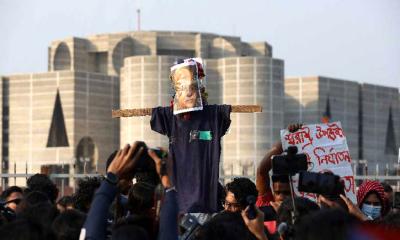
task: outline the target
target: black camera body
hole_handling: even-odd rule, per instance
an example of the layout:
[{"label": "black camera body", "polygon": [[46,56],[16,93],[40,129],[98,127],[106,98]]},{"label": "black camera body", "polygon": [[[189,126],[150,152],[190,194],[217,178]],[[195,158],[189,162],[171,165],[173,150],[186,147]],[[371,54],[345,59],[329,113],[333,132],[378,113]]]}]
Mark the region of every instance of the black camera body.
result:
[{"label": "black camera body", "polygon": [[[137,146],[133,155],[135,157],[141,147],[143,147],[143,151],[139,157],[139,158],[136,163],[134,173],[135,178],[143,179],[144,178],[157,179],[157,184],[159,181],[159,179],[155,164],[153,159],[149,156],[148,152],[149,148],[147,146],[144,142],[140,141]],[[159,158],[163,159],[163,158],[167,157],[167,153],[159,149],[150,149],[155,152]],[[163,160],[164,166],[162,166],[162,171],[166,172],[165,168],[166,169],[165,163]]]},{"label": "black camera body", "polygon": [[339,194],[344,194],[344,184],[340,181],[340,177],[331,173],[324,173],[308,172],[302,171],[299,175],[298,190],[302,192],[306,192],[320,194],[328,197],[329,198],[339,198]]},{"label": "black camera body", "polygon": [[0,202],[0,214],[9,221],[11,221],[15,220],[16,216],[16,213],[11,209],[7,207],[6,206],[7,202]]},{"label": "black camera body", "polygon": [[273,174],[284,175],[294,175],[299,172],[302,171],[306,171],[308,167],[307,158],[308,157],[304,154],[297,154],[298,151],[296,146],[289,146],[286,152],[286,154],[278,155],[274,156],[272,159],[272,166]]},{"label": "black camera body", "polygon": [[151,157],[148,154],[148,149],[147,145],[143,142],[139,142],[135,151],[133,154],[135,157],[141,146],[143,149],[143,151],[136,163],[135,168],[135,172],[151,172],[156,171],[155,164]]},{"label": "black camera body", "polygon": [[197,219],[193,216],[189,214],[187,214],[183,216],[180,223],[180,231],[184,233],[182,235],[180,238],[182,240],[187,240],[194,239],[194,235],[200,226],[200,224]]}]

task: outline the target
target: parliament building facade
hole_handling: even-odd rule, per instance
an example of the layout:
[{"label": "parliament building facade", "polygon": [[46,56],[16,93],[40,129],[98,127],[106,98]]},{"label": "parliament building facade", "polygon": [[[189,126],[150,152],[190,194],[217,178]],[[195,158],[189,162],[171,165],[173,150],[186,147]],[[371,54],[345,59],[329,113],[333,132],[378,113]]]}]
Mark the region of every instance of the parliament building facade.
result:
[{"label": "parliament building facade", "polygon": [[[347,136],[353,162],[364,159],[370,164],[380,164],[383,171],[385,165],[392,167],[397,161],[400,139],[400,112],[399,89],[324,77],[301,77],[285,78],[283,60],[274,58],[271,45],[266,42],[245,42],[238,37],[196,32],[139,31],[96,35],[83,38],[73,37],[52,42],[48,49],[48,72],[39,73],[15,74],[1,77],[1,156],[1,173],[32,173],[39,172],[62,173],[104,173],[106,160],[111,153],[126,143],[143,139],[150,147],[168,146],[168,138],[151,131],[149,123],[150,117],[111,119],[111,109],[169,106],[173,94],[169,78],[170,67],[177,58],[203,57],[206,73],[206,82],[209,104],[257,104],[263,107],[263,113],[231,113],[232,125],[223,140],[220,174],[225,176],[238,175],[254,176],[256,165],[275,141],[279,140],[279,131],[292,122],[315,123],[320,122],[323,116],[328,116],[331,121],[341,121]],[[24,185],[26,179],[9,179],[8,184]]]}]

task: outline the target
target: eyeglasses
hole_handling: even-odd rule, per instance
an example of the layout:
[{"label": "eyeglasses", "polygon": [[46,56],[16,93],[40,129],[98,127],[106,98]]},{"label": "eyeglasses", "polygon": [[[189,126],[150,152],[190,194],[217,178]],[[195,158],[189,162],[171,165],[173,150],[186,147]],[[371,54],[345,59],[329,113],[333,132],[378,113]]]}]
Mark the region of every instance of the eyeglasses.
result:
[{"label": "eyeglasses", "polygon": [[15,203],[17,205],[23,200],[19,198],[17,198],[12,200],[11,200],[4,203],[6,205],[11,203]]}]

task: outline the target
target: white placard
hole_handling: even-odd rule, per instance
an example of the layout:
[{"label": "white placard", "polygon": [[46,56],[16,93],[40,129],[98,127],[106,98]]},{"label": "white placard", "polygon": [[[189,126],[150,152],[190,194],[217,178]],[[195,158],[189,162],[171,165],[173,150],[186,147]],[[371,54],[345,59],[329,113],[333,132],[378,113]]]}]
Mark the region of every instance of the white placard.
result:
[{"label": "white placard", "polygon": [[[308,171],[315,172],[322,172],[327,170],[341,177],[345,184],[345,192],[347,197],[355,203],[356,201],[354,176],[351,165],[351,158],[348,147],[346,138],[340,122],[331,122],[333,123],[304,125],[301,129],[291,134],[287,129],[281,130],[281,138],[283,149],[286,149],[290,146],[295,146],[298,148],[298,152],[306,154],[309,165]],[[315,200],[315,194],[303,193],[297,192],[298,174],[293,177],[294,188],[297,195],[307,197]]]}]

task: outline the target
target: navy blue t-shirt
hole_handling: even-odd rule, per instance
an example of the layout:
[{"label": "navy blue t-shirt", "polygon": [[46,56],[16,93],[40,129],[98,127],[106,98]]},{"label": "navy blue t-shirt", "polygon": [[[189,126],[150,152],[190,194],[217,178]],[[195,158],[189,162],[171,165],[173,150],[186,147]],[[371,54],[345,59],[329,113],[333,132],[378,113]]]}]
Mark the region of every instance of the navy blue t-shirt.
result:
[{"label": "navy blue t-shirt", "polygon": [[173,167],[172,180],[178,192],[179,213],[184,213],[191,212],[212,213],[217,211],[217,193],[219,173],[219,164],[221,149],[221,137],[225,134],[231,123],[230,117],[231,105],[205,105],[202,110],[191,112],[189,120],[185,120],[178,115],[173,115],[173,109],[170,107],[161,107],[153,108],[151,122],[151,129],[159,133],[168,136],[170,141],[169,148],[169,156]]}]

